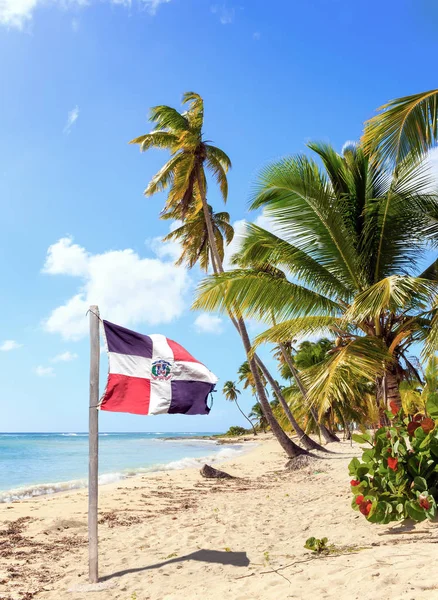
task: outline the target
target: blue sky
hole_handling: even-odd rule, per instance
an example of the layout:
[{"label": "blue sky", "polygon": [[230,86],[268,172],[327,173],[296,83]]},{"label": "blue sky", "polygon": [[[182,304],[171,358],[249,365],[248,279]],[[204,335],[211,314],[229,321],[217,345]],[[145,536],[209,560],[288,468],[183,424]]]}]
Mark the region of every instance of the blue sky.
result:
[{"label": "blue sky", "polygon": [[[303,150],[308,139],[330,140],[337,148],[360,135],[362,123],[386,100],[436,87],[438,5],[431,0],[354,3],[346,0],[280,1],[148,0],[5,0],[0,6],[0,65],[3,87],[0,99],[0,191],[2,234],[0,240],[1,352],[0,431],[81,431],[87,428],[88,384],[88,356],[87,323],[83,308],[91,301],[107,309],[104,316],[145,333],[163,333],[183,344],[223,380],[233,379],[243,357],[239,341],[230,325],[190,313],[189,306],[198,275],[172,267],[173,247],[161,247],[157,239],[168,231],[169,224],[158,220],[164,197],[145,199],[141,191],[166,158],[162,152],[141,155],[127,140],[148,130],[148,107],[162,103],[178,106],[183,91],[193,90],[203,95],[206,105],[205,134],[233,158],[228,206],[233,222],[257,218],[246,211],[249,192],[257,170],[272,158]],[[210,417],[101,415],[102,431],[220,431],[232,424],[244,424],[237,410],[217,393]],[[251,396],[242,394],[242,405],[247,410],[253,403]],[[212,189],[209,200],[219,208],[219,195]],[[102,371],[106,372],[106,357],[102,354]]]}]

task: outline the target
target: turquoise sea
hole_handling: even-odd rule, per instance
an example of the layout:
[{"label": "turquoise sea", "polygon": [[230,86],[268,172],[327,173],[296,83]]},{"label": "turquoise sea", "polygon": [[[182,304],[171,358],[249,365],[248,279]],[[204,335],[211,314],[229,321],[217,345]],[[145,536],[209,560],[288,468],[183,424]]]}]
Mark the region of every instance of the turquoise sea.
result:
[{"label": "turquoise sea", "polygon": [[[0,502],[7,502],[87,486],[88,462],[88,433],[65,432],[63,433],[0,433]],[[213,440],[200,439],[203,433],[188,433],[157,432],[153,433],[99,433],[99,483],[104,484],[147,472],[201,466],[206,462],[212,463],[231,458],[243,452],[242,445],[219,445]]]}]

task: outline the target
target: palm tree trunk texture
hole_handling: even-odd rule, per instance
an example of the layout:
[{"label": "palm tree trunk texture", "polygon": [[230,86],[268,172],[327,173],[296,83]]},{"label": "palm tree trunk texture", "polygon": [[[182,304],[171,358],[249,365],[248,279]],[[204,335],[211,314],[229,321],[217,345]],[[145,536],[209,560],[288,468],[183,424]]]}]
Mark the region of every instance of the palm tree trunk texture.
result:
[{"label": "palm tree trunk texture", "polygon": [[[232,318],[232,321],[240,335],[254,380],[258,397],[267,421],[272,431],[289,458],[295,458],[304,454],[308,454],[307,450],[301,448],[290,439],[283,430],[275,418],[265,392],[254,357],[251,354],[251,345],[245,324],[242,318],[237,319]],[[207,203],[203,180],[200,172],[198,172],[198,184],[201,196],[203,209],[213,260],[213,267],[215,271],[219,273],[224,272],[222,262],[219,255]]]},{"label": "palm tree trunk texture", "polygon": [[302,382],[297,370],[285,348],[283,344],[280,344],[280,349],[285,360],[289,367],[297,385],[303,397],[306,401],[308,405],[311,414],[318,426],[322,435],[327,442],[340,442],[339,438],[334,434],[322,423],[319,420],[317,412],[314,408],[308,401],[307,390]]},{"label": "palm tree trunk texture", "polygon": [[399,384],[397,376],[395,372],[388,370],[385,374],[384,378],[386,394],[386,403],[385,408],[389,409],[391,403],[394,403],[399,409],[402,407],[401,398],[399,390]]},{"label": "palm tree trunk texture", "polygon": [[255,359],[257,364],[270,384],[282,407],[288,419],[296,433],[300,441],[307,450],[317,450],[325,452],[328,452],[328,450],[310,438],[300,426],[294,417],[283,395],[279,386],[270,373],[260,358],[255,354]]}]

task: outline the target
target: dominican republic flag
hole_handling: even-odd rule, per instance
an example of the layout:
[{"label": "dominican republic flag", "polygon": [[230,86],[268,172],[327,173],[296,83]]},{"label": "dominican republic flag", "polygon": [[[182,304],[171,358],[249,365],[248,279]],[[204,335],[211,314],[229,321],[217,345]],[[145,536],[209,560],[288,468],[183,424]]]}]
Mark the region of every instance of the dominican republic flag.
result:
[{"label": "dominican republic flag", "polygon": [[218,378],[191,355],[179,344],[159,334],[143,335],[103,320],[109,360],[109,374],[106,388],[98,406],[102,410],[146,415],[169,414],[180,413],[189,415],[208,414],[210,410],[207,405],[208,395],[214,388]]}]

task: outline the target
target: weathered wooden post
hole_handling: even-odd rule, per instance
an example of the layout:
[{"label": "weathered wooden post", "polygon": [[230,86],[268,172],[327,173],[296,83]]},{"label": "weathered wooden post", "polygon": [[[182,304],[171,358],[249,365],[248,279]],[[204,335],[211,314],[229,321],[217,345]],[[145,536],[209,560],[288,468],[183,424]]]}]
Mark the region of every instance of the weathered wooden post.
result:
[{"label": "weathered wooden post", "polygon": [[98,306],[92,305],[89,310],[90,326],[90,384],[89,407],[89,471],[88,494],[88,526],[89,548],[89,579],[90,583],[98,583],[98,411],[97,407],[99,400],[99,372],[100,350],[99,323],[99,311]]}]

